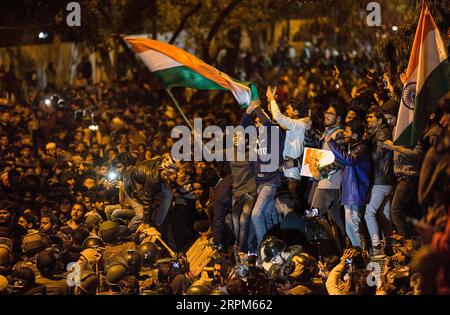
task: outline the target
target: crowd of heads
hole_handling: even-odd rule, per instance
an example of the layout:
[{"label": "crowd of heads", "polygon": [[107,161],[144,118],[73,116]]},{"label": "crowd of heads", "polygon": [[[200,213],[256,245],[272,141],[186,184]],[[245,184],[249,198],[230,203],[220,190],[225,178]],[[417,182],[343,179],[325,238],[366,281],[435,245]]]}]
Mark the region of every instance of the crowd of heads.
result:
[{"label": "crowd of heads", "polygon": [[[213,226],[210,210],[215,186],[230,173],[224,162],[177,162],[177,170],[166,173],[175,197],[158,237],[141,230],[131,233],[126,227],[133,215],[126,212],[131,206],[121,204],[121,174],[126,167],[170,153],[173,142],[171,128],[185,123],[163,90],[148,81],[133,79],[120,81],[93,83],[88,73],[80,73],[74,84],[63,84],[52,80],[54,70],[49,66],[47,87],[39,90],[31,72],[19,82],[12,69],[6,74],[4,69],[0,89],[2,100],[0,120],[0,294],[264,294],[411,294],[436,293],[439,285],[448,288],[448,280],[442,274],[438,286],[429,269],[448,271],[440,255],[426,246],[427,240],[413,232],[406,235],[395,233],[381,237],[390,249],[382,259],[373,259],[370,245],[354,246],[345,234],[340,237],[330,217],[324,216],[331,224],[320,226],[334,229],[323,237],[341,245],[327,251],[325,241],[318,251],[314,240],[310,240],[310,249],[268,235],[258,247],[259,251],[236,257],[232,232],[213,258],[214,271],[207,280],[191,274],[185,253],[200,236],[211,237]],[[276,51],[270,59],[241,58],[242,78],[251,80],[261,88],[270,84],[277,86],[277,100],[288,117],[311,117],[311,127],[305,137],[305,146],[318,147],[325,129],[340,125],[347,145],[367,141],[376,130],[395,127],[400,98],[398,77],[384,73],[382,64],[364,50],[341,52],[318,45],[308,45],[294,58],[289,58],[286,50]],[[201,117],[204,125],[237,126],[244,111],[235,103],[231,93],[178,89],[175,94],[188,118]],[[445,143],[432,143],[423,154],[437,146],[436,153],[448,160],[449,101],[447,97],[428,119],[428,126],[439,125]],[[315,180],[310,179],[302,192],[305,202],[299,209],[296,197],[283,191],[275,197],[275,206],[282,219],[293,210],[303,218],[306,210],[313,210],[307,196]],[[448,222],[447,208],[430,212],[435,200],[431,197],[427,204],[411,204],[417,211],[413,215],[435,231],[443,230]],[[261,97],[263,109],[268,104]],[[166,247],[170,248],[177,254],[171,255]]]}]

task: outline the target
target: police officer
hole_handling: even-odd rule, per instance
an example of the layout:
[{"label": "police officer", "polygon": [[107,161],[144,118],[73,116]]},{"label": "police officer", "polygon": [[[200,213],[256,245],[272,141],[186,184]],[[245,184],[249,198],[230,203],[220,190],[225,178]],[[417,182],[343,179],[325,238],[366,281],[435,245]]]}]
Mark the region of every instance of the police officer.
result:
[{"label": "police officer", "polygon": [[62,254],[60,249],[55,246],[46,249],[40,252],[37,256],[36,262],[36,266],[40,273],[36,278],[36,283],[47,287],[47,295],[69,295],[70,292],[64,272],[64,264]]}]

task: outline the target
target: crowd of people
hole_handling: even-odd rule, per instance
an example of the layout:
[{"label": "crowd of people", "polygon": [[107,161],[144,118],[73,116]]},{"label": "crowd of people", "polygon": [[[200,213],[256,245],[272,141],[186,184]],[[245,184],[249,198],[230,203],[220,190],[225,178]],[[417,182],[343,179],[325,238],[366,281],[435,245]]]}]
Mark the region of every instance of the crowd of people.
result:
[{"label": "crowd of people", "polygon": [[[181,89],[174,91],[188,118],[201,117],[204,126],[263,126],[255,144],[245,133],[238,131],[233,135],[233,145],[245,147],[245,159],[212,162],[175,160],[171,154],[173,127],[185,124],[183,117],[176,112],[165,92],[149,81],[133,79],[109,83],[92,83],[89,71],[80,72],[73,85],[54,82],[52,70],[45,89],[38,89],[32,69],[21,85],[1,82],[0,151],[0,294],[16,295],[55,294],[69,295],[204,294],[238,295],[281,294],[380,295],[403,294],[446,294],[450,293],[449,152],[450,94],[443,98],[428,117],[425,133],[412,148],[393,144],[393,136],[400,100],[397,80],[366,52],[339,53],[334,49],[309,45],[291,61],[280,50],[270,58],[241,57],[242,77],[258,84],[262,96],[244,109],[235,104],[230,93]],[[207,239],[214,253],[209,259],[210,272],[193,274],[187,252],[198,238]],[[336,158],[332,164],[320,166],[312,178],[300,175],[305,147],[331,151]],[[264,171],[274,153],[278,154],[279,164],[275,170]],[[253,149],[258,153],[255,162],[249,158]],[[10,73],[8,81],[15,80],[15,75]],[[357,66],[364,62],[368,68]]]}]

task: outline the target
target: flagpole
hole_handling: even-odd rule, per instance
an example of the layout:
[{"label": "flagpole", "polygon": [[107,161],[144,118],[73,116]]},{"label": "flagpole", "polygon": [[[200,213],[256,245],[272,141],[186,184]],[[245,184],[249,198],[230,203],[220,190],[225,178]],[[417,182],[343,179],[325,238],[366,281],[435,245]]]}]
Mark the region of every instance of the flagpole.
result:
[{"label": "flagpole", "polygon": [[[172,93],[171,93],[170,89],[165,89],[167,93],[168,93],[176,107],[182,116],[189,126],[190,128],[194,133],[195,134],[195,131],[185,114]],[[210,150],[203,144],[203,139],[201,139],[201,145],[205,151],[206,150],[209,154],[211,154]],[[194,136],[194,142],[195,140],[195,135]]]},{"label": "flagpole", "polygon": [[180,113],[181,115],[187,123],[193,132],[194,130],[194,129],[188,119],[179,105],[173,94],[171,93],[170,89],[165,89],[167,93],[168,93],[172,100],[174,104]]}]

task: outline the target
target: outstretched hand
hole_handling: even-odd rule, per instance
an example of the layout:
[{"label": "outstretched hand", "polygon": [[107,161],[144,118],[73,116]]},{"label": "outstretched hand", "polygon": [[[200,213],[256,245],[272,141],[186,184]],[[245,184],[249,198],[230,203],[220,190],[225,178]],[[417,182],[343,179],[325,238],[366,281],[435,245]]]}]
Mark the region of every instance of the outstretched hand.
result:
[{"label": "outstretched hand", "polygon": [[276,87],[273,88],[273,89],[269,86],[267,87],[266,96],[267,98],[269,102],[270,102],[276,99]]}]

